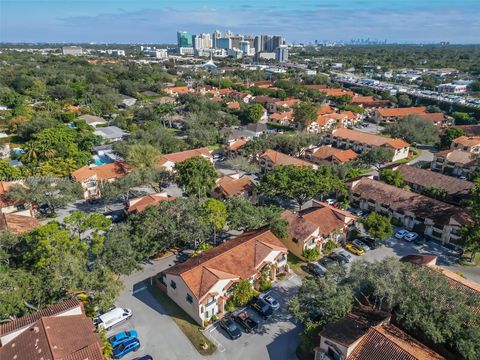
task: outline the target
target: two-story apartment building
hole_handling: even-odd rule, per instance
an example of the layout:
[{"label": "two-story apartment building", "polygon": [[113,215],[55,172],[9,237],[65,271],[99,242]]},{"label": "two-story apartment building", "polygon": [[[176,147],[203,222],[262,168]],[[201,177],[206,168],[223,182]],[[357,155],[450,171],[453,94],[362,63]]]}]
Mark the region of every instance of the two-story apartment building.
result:
[{"label": "two-story apartment building", "polygon": [[336,164],[344,164],[357,159],[358,155],[352,149],[343,150],[335,148],[330,145],[324,145],[319,147],[308,149],[305,153],[305,158],[310,161],[317,164],[321,165]]},{"label": "two-story apartment building", "polygon": [[350,148],[356,152],[359,153],[370,150],[375,147],[386,147],[392,149],[394,153],[391,161],[395,161],[407,158],[409,154],[409,150],[410,144],[401,139],[394,139],[377,135],[354,130],[343,128],[334,130],[325,136],[324,142],[338,148],[348,149]]},{"label": "two-story apartment building", "polygon": [[207,159],[213,163],[213,158],[208,148],[204,146],[203,148],[199,148],[185,151],[167,154],[161,155],[157,163],[159,166],[163,167],[166,171],[170,172],[174,171],[175,164],[179,163],[188,159],[195,157],[201,157]]},{"label": "two-story apartment building", "polygon": [[453,149],[465,151],[475,154],[479,154],[480,152],[480,136],[472,136],[470,137],[466,136],[462,136],[453,140],[451,145],[451,149]]},{"label": "two-story apartment building", "polygon": [[427,107],[409,107],[407,108],[380,108],[376,110],[375,115],[380,121],[394,122],[404,117],[411,115],[416,115],[423,114],[427,113]]},{"label": "two-story apartment building", "polygon": [[210,320],[214,314],[217,318],[223,316],[225,312],[225,305],[232,293],[238,281],[242,280],[251,282],[254,286],[262,274],[267,272],[271,280],[275,280],[277,275],[288,272],[287,257],[288,250],[280,240],[267,228],[243,234],[201,254],[191,258],[184,262],[173,266],[160,273],[157,285],[176,303],[199,324],[203,326],[205,321]]},{"label": "two-story apartment building", "polygon": [[303,258],[304,250],[316,249],[321,253],[324,244],[330,240],[338,243],[345,240],[351,227],[357,219],[357,217],[347,212],[331,206],[325,203],[319,202],[314,200],[312,206],[297,213],[294,213],[289,210],[285,210],[282,214],[282,218],[288,221],[290,238],[281,240],[289,250],[291,252],[298,257]]},{"label": "two-story apartment building", "polygon": [[318,166],[314,164],[297,158],[274,150],[269,149],[259,156],[259,163],[263,171],[268,171],[272,169],[276,166],[282,165],[286,166],[287,165],[291,165],[301,167],[310,167],[316,169]]},{"label": "two-story apartment building", "polygon": [[456,149],[451,149],[442,151],[434,153],[434,158],[431,164],[431,169],[448,175],[461,176],[467,177],[477,169],[479,160],[477,155],[468,151]]},{"label": "two-story apartment building", "polygon": [[118,178],[125,176],[130,171],[130,167],[125,163],[121,161],[119,161],[112,163],[98,166],[88,165],[74,171],[71,175],[72,179],[80,183],[83,189],[83,195],[84,199],[89,199],[101,197],[101,187],[102,183],[115,181]]},{"label": "two-story apartment building", "polygon": [[350,201],[364,210],[373,211],[387,215],[400,221],[405,228],[414,230],[419,233],[444,242],[454,242],[459,240],[461,227],[471,222],[471,217],[468,211],[453,205],[433,199],[417,193],[399,188],[380,182],[367,177],[364,177],[359,180],[354,181],[349,184],[350,188]]}]

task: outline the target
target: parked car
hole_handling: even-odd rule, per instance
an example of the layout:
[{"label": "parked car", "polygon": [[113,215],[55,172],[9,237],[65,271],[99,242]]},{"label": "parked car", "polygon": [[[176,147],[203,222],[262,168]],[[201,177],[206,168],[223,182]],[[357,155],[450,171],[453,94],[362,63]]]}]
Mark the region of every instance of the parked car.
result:
[{"label": "parked car", "polygon": [[329,266],[335,263],[335,261],[334,260],[327,257],[323,257],[322,259],[318,261],[318,265],[319,264],[326,269]]},{"label": "parked car", "polygon": [[364,237],[360,239],[362,242],[369,246],[370,249],[375,249],[379,247],[379,242],[375,239],[371,237]]},{"label": "parked car", "polygon": [[348,263],[348,260],[343,256],[339,254],[335,253],[332,253],[328,258],[341,265]]},{"label": "parked car", "polygon": [[108,338],[108,340],[112,346],[112,347],[116,347],[122,343],[128,341],[128,340],[138,338],[138,336],[137,331],[133,330],[128,330],[130,331],[126,331],[118,333]]},{"label": "parked car", "polygon": [[312,275],[320,277],[326,276],[325,275],[327,271],[325,268],[318,263],[314,262],[316,263],[308,263],[307,266],[307,271],[311,273]]},{"label": "parked car", "polygon": [[250,304],[251,308],[261,315],[265,320],[273,314],[273,310],[269,304],[267,302],[260,298],[255,297]]},{"label": "parked car", "polygon": [[333,206],[334,205],[338,202],[334,199],[329,198],[328,200],[327,198],[325,202],[329,205]]},{"label": "parked car", "polygon": [[232,340],[238,339],[241,335],[241,331],[240,330],[234,321],[230,317],[226,317],[221,320],[220,321],[220,325],[227,333]]},{"label": "parked car", "polygon": [[402,238],[410,232],[406,231],[408,230],[402,229],[398,231],[394,234],[395,238],[400,239],[404,239]]},{"label": "parked car", "polygon": [[344,249],[340,249],[335,253],[339,256],[340,256],[345,259],[347,263],[349,263],[353,260],[351,254],[344,250]]},{"label": "parked car", "polygon": [[422,245],[426,243],[426,239],[422,237],[418,236],[420,237],[418,237],[413,241],[415,245],[419,245],[418,246]]},{"label": "parked car", "polygon": [[280,303],[274,298],[271,295],[267,294],[261,297],[264,301],[268,303],[272,309],[273,310],[278,310],[280,307]]},{"label": "parked car", "polygon": [[119,308],[117,307],[110,311],[97,317],[93,319],[94,324],[99,328],[103,328],[108,331],[114,326],[118,324],[131,318],[132,314],[132,310],[125,308]]},{"label": "parked car", "polygon": [[370,250],[370,247],[360,240],[358,239],[354,239],[351,243],[358,247],[362,249],[366,252]]},{"label": "parked car", "polygon": [[403,239],[408,242],[411,242],[418,238],[420,236],[416,233],[414,232],[410,232],[404,236]]},{"label": "parked car", "polygon": [[258,323],[251,318],[246,311],[242,311],[236,315],[235,320],[244,328],[247,333],[249,333],[253,331],[258,327]]},{"label": "parked car", "polygon": [[355,245],[351,243],[349,243],[345,245],[346,250],[347,250],[356,255],[358,255],[360,256],[365,254],[365,252],[362,248],[358,247]]},{"label": "parked car", "polygon": [[113,358],[115,359],[119,359],[131,352],[133,352],[137,351],[140,347],[140,341],[136,338],[135,338],[122,343],[113,349]]}]

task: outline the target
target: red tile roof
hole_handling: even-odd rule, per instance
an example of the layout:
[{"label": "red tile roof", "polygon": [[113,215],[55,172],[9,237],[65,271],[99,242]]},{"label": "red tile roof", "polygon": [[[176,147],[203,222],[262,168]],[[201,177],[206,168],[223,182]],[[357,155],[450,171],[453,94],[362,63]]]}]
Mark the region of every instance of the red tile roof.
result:
[{"label": "red tile roof", "polygon": [[173,87],[165,88],[164,90],[165,92],[169,92],[177,94],[185,94],[189,92],[190,91],[188,87],[186,86],[181,86],[177,87]]},{"label": "red tile roof", "polygon": [[55,316],[68,311],[82,305],[76,298],[71,298],[71,299],[51,305],[36,312],[16,319],[12,321],[0,324],[0,335],[3,336],[10,333],[18,330],[32,324],[38,320],[43,317],[51,316]]},{"label": "red tile roof", "polygon": [[428,121],[435,123],[439,122],[443,122],[445,120],[445,116],[444,114],[440,112],[441,113],[424,113],[418,114],[418,116]]},{"label": "red tile roof", "polygon": [[329,105],[323,105],[317,109],[317,115],[323,115],[330,114],[334,112],[334,109]]},{"label": "red tile roof", "polygon": [[270,116],[270,120],[273,121],[281,122],[282,121],[293,121],[294,117],[294,115],[293,111],[287,111],[289,112],[285,112],[275,113],[271,115]]},{"label": "red tile roof", "polygon": [[140,198],[130,200],[128,209],[128,213],[132,214],[133,213],[140,213],[144,211],[147,207],[151,206],[155,206],[159,204],[164,201],[172,201],[176,199],[175,197],[170,197],[165,193],[158,193],[156,194],[151,194],[144,196]]},{"label": "red tile roof", "polygon": [[265,151],[261,156],[260,154],[260,159],[267,158],[271,161],[273,165],[292,165],[302,167],[314,167],[315,165],[311,163],[291,156],[280,152],[269,149]]},{"label": "red tile roof", "polygon": [[462,136],[453,140],[454,145],[455,144],[458,144],[463,146],[468,147],[480,146],[480,136],[469,137],[467,136]]},{"label": "red tile roof", "polygon": [[176,164],[177,163],[184,161],[193,157],[201,156],[209,158],[213,157],[207,147],[202,147],[204,148],[199,148],[180,152],[167,154],[162,155],[159,163],[162,164],[167,163],[165,162],[170,161]]},{"label": "red tile roof", "polygon": [[240,104],[236,101],[231,101],[227,103],[227,108],[231,110],[239,110],[240,108]]},{"label": "red tile roof", "polygon": [[460,129],[464,131],[467,136],[480,136],[480,125],[456,125],[455,127]]},{"label": "red tile roof", "polygon": [[343,139],[378,147],[382,146],[386,146],[391,147],[395,149],[400,149],[411,145],[403,140],[399,139],[394,139],[377,135],[359,131],[343,128],[333,130],[332,135]]},{"label": "red tile roof", "polygon": [[228,149],[232,151],[236,151],[240,149],[244,146],[245,146],[247,142],[245,140],[241,139],[239,139],[228,145]]},{"label": "red tile roof", "polygon": [[287,248],[282,243],[272,232],[267,229],[262,229],[241,235],[201,254],[165,270],[163,273],[180,276],[188,287],[194,296],[201,301],[204,296],[208,294],[212,286],[220,279],[241,279],[245,280],[257,273],[259,267],[263,264],[266,257],[273,251],[278,251],[287,252]]},{"label": "red tile roof", "polygon": [[0,233],[7,230],[14,234],[19,234],[31,231],[40,226],[39,222],[32,214],[26,215],[18,213],[2,213],[0,216]]},{"label": "red tile roof", "polygon": [[404,117],[410,115],[423,114],[427,112],[427,111],[426,107],[411,107],[409,108],[380,108],[378,109],[378,113],[383,117]]},{"label": "red tile roof", "polygon": [[80,182],[95,177],[99,180],[109,180],[125,176],[130,169],[126,163],[119,161],[113,163],[97,166],[85,166],[81,168],[74,171],[71,175],[74,179]]},{"label": "red tile roof", "polygon": [[344,95],[348,95],[353,97],[355,95],[354,92],[346,90],[339,88],[329,88],[325,89],[321,89],[320,91],[324,93],[328,96],[333,97],[339,97]]},{"label": "red tile roof", "polygon": [[247,176],[244,176],[238,179],[233,178],[227,175],[221,178],[217,183],[217,188],[225,197],[242,195],[242,194],[250,192],[254,186],[254,184],[251,178]]},{"label": "red tile roof", "polygon": [[443,360],[444,358],[418,341],[394,326],[390,324],[380,324],[370,329],[347,358],[347,360],[438,360]]}]

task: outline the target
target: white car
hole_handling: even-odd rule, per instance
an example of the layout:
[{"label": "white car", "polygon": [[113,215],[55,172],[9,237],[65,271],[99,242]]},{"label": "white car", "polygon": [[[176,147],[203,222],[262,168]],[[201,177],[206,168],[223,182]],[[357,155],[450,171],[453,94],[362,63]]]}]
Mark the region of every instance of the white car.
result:
[{"label": "white car", "polygon": [[262,297],[264,301],[268,303],[273,310],[278,310],[280,307],[280,303],[274,298],[271,295],[267,294]]},{"label": "white car", "polygon": [[97,317],[93,321],[97,328],[101,328],[109,330],[116,325],[131,318],[132,316],[132,310],[127,308],[121,308],[117,307],[112,310]]},{"label": "white car", "polygon": [[419,235],[418,234],[413,232],[410,232],[404,236],[403,239],[408,242],[411,242],[418,238]]},{"label": "white car", "polygon": [[399,239],[403,239],[405,235],[407,235],[409,232],[406,230],[402,229],[398,231],[394,234],[395,238]]},{"label": "white car", "polygon": [[343,257],[348,263],[352,261],[352,257],[350,253],[343,249],[341,249],[336,252],[338,255]]},{"label": "white car", "polygon": [[331,198],[327,199],[326,198],[326,202],[328,205],[332,205],[331,206],[336,204],[336,200],[334,199],[329,199]]},{"label": "white car", "polygon": [[352,241],[352,245],[353,244],[358,247],[364,250],[365,251],[369,251],[370,249],[371,248],[360,240],[358,239],[356,239]]}]

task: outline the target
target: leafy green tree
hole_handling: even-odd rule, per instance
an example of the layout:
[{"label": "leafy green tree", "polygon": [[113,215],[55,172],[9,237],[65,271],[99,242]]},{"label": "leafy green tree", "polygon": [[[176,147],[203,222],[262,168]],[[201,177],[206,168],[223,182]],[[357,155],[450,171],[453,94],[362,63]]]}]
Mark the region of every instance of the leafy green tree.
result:
[{"label": "leafy green tree", "polygon": [[200,208],[201,214],[201,220],[213,229],[214,243],[215,245],[216,243],[217,232],[222,230],[226,224],[227,218],[227,209],[225,204],[221,201],[211,198],[209,198],[204,201]]},{"label": "leafy green tree", "polygon": [[252,285],[249,281],[245,280],[241,280],[236,283],[231,296],[229,300],[231,300],[233,304],[237,307],[245,306],[256,293]]},{"label": "leafy green tree", "polygon": [[114,225],[105,235],[104,247],[99,257],[101,263],[104,264],[116,274],[129,275],[134,271],[140,269],[139,261],[146,259],[133,242],[137,237],[132,236],[132,230],[129,224],[122,223]]},{"label": "leafy green tree", "polygon": [[363,222],[366,231],[373,237],[380,240],[384,240],[389,237],[393,235],[393,229],[389,218],[378,213],[372,212]]},{"label": "leafy green tree", "polygon": [[470,202],[471,206],[470,212],[472,220],[470,224],[464,226],[462,229],[461,243],[462,243],[465,249],[471,253],[470,261],[473,261],[480,250],[480,179],[478,177],[472,190],[472,198]]},{"label": "leafy green tree", "polygon": [[155,148],[151,145],[147,144],[134,144],[129,146],[126,161],[134,167],[139,169],[150,168],[154,166],[157,159],[160,155],[160,151]]},{"label": "leafy green tree", "polygon": [[461,136],[465,135],[465,133],[462,129],[454,127],[448,127],[440,136],[440,148],[443,149],[450,148],[452,141],[457,138]]},{"label": "leafy green tree", "polygon": [[7,198],[18,201],[35,204],[40,207],[45,206],[47,210],[51,215],[55,214],[55,210],[63,207],[79,199],[82,193],[81,185],[64,178],[45,177],[29,177],[25,180],[24,185],[16,185],[10,188],[6,195]]},{"label": "leafy green tree", "polygon": [[238,156],[231,158],[227,159],[224,163],[226,167],[231,168],[238,171],[242,171],[251,174],[260,173],[261,169],[259,165],[256,163],[251,162],[247,157],[243,156]]},{"label": "leafy green tree", "polygon": [[261,104],[256,103],[248,107],[247,112],[247,119],[249,123],[255,123],[259,122],[264,112],[264,110]]},{"label": "leafy green tree", "polygon": [[455,125],[468,125],[475,124],[476,121],[475,120],[470,114],[463,112],[454,112],[453,111],[452,116],[455,120]]},{"label": "leafy green tree", "polygon": [[96,213],[89,214],[79,211],[75,211],[67,217],[63,221],[69,231],[70,230],[72,236],[77,236],[81,241],[87,245],[91,254],[98,255],[103,250],[105,238],[104,233],[112,224],[111,220],[107,218],[102,214]]},{"label": "leafy green tree", "polygon": [[444,189],[439,188],[435,187],[431,186],[433,187],[426,187],[421,190],[421,194],[428,196],[441,201],[445,201],[448,197],[449,196],[448,192]]},{"label": "leafy green tree", "polygon": [[408,95],[404,94],[400,94],[399,96],[398,94],[398,104],[402,107],[408,107],[412,105],[412,101],[410,97]]},{"label": "leafy green tree", "polygon": [[290,200],[295,201],[297,206],[299,207],[308,200],[316,196],[323,196],[335,191],[344,191],[344,186],[343,182],[332,174],[323,174],[319,171],[308,167],[284,166],[277,166],[263,176],[258,187],[258,191],[263,194],[273,198],[278,198],[284,200]]},{"label": "leafy green tree", "polygon": [[301,128],[305,128],[312,124],[316,120],[317,116],[317,109],[315,105],[309,102],[303,102],[295,107],[294,112],[294,121],[299,124]]},{"label": "leafy green tree", "polygon": [[258,206],[253,204],[249,201],[240,197],[232,197],[226,200],[227,212],[227,224],[229,229],[241,231],[253,230],[269,224],[275,222],[275,219],[280,219],[281,217],[282,209],[274,206]]},{"label": "leafy green tree", "polygon": [[330,99],[339,106],[342,107],[349,104],[351,101],[353,96],[346,94],[344,95],[343,95],[335,97],[331,97]]},{"label": "leafy green tree", "polygon": [[201,157],[193,157],[175,165],[175,180],[179,186],[183,188],[188,195],[194,195],[200,198],[205,197],[211,190],[215,184],[217,177],[217,173],[212,163],[208,160]]},{"label": "leafy green tree", "polygon": [[439,142],[439,132],[437,127],[432,123],[416,115],[409,115],[396,122],[386,127],[386,130],[392,137],[401,138],[410,143],[433,145]]},{"label": "leafy green tree", "polygon": [[384,169],[380,171],[379,176],[380,174],[380,179],[390,185],[396,186],[397,187],[401,187],[404,185],[404,181],[403,177],[400,172],[401,171],[388,169]]},{"label": "leafy green tree", "polygon": [[21,176],[21,171],[17,168],[11,165],[6,161],[4,160],[0,160],[0,180],[4,181],[19,179]]},{"label": "leafy green tree", "polygon": [[303,250],[302,255],[303,258],[309,262],[312,262],[318,260],[320,256],[320,253],[318,249],[317,248],[313,248],[311,249],[307,249]]},{"label": "leafy green tree", "polygon": [[358,157],[358,162],[366,166],[374,167],[378,172],[382,166],[386,163],[392,161],[394,155],[394,151],[389,148],[379,147],[375,147],[363,153]]}]

